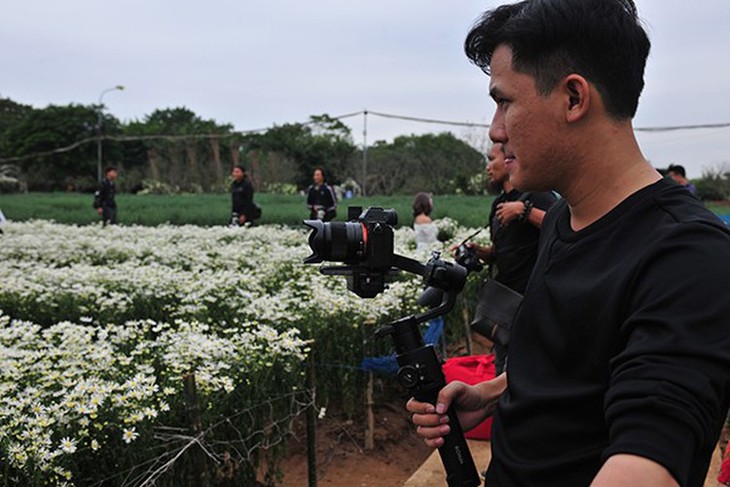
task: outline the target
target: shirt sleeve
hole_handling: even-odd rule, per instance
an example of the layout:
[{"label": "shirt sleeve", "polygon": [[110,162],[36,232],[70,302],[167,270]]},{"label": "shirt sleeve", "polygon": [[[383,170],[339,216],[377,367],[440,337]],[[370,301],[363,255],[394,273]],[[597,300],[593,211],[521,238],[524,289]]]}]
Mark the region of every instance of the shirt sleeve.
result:
[{"label": "shirt sleeve", "polygon": [[551,192],[535,192],[537,193],[532,193],[528,199],[532,202],[534,207],[546,211],[557,201],[557,197]]},{"label": "shirt sleeve", "polygon": [[605,407],[610,443],[603,455],[604,459],[619,453],[635,454],[653,460],[667,468],[681,485],[702,485],[707,465],[728,407],[730,390],[730,330],[727,323],[730,312],[730,236],[706,223],[686,224],[668,234],[657,235],[656,246],[648,253],[634,276],[632,288],[626,290],[628,314],[620,330],[627,343],[612,359]]},{"label": "shirt sleeve", "polygon": [[313,208],[316,203],[315,198],[316,200],[316,196],[312,185],[310,185],[307,190],[307,206],[311,209],[313,210]]},{"label": "shirt sleeve", "polygon": [[335,209],[336,209],[337,204],[337,200],[336,195],[331,185],[327,184],[326,186],[327,190],[327,193],[329,197],[330,201],[326,208],[326,211],[331,211]]}]

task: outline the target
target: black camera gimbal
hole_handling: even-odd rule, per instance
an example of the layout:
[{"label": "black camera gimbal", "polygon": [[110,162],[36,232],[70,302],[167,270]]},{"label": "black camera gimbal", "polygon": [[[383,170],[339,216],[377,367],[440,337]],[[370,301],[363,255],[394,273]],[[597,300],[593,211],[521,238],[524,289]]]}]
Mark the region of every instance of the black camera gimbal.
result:
[{"label": "black camera gimbal", "polygon": [[[418,303],[430,307],[426,312],[401,318],[377,329],[375,334],[379,339],[390,335],[394,344],[398,364],[397,381],[419,401],[436,404],[438,393],[446,384],[440,360],[433,345],[425,344],[418,325],[446,313],[452,309],[457,296],[466,282],[467,270],[462,266],[441,260],[438,253],[434,252],[432,258],[424,265],[412,259],[394,254],[391,261],[392,267],[424,277],[426,287]],[[451,408],[448,413],[451,430],[444,438],[444,443],[438,450],[446,472],[446,480],[449,487],[475,487],[482,484],[455,411]],[[344,266],[328,267],[321,267],[321,273],[328,275],[345,275],[350,279],[354,277],[361,279],[365,276],[369,279],[375,278],[377,282],[358,284],[363,286],[383,289],[381,280],[386,276],[381,272],[376,272],[356,266]],[[388,273],[396,272],[391,268]]]},{"label": "black camera gimbal", "polygon": [[[419,329],[419,324],[446,313],[452,309],[458,293],[463,287],[466,277],[466,270],[460,266],[443,262],[436,253],[429,262],[415,273],[423,276],[427,287],[419,300],[423,304],[429,305],[435,290],[443,291],[440,304],[423,313],[402,318],[379,328],[375,333],[376,337],[390,336],[394,343],[398,365],[397,380],[404,387],[419,401],[436,404],[438,393],[446,384],[440,360],[433,345],[425,345]],[[449,487],[473,487],[482,484],[454,408],[450,408],[448,414],[451,431],[444,439],[444,443],[438,450],[446,472],[446,480]],[[411,272],[416,269],[402,269]]]}]

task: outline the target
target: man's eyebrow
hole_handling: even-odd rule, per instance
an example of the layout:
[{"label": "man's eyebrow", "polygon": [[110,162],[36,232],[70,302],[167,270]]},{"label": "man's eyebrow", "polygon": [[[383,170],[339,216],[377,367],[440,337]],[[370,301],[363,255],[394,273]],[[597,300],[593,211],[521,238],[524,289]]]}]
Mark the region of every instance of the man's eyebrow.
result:
[{"label": "man's eyebrow", "polygon": [[503,95],[501,91],[498,87],[494,86],[490,86],[489,94],[491,98],[496,100],[498,98],[503,97]]}]

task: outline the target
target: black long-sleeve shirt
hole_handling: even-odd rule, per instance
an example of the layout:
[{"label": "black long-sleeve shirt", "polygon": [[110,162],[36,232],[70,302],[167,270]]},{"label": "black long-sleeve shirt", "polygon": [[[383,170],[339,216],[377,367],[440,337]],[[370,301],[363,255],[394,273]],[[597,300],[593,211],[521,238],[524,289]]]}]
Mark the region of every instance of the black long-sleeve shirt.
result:
[{"label": "black long-sleeve shirt", "polygon": [[310,210],[310,219],[316,219],[319,217],[318,212],[321,208],[324,212],[323,220],[328,221],[333,219],[336,215],[337,198],[331,186],[326,183],[319,185],[311,185],[308,189],[307,204]]},{"label": "black long-sleeve shirt", "polygon": [[701,487],[730,399],[730,231],[683,188],[662,180],[634,194],[588,228],[573,233],[566,202],[558,202],[543,221],[538,259],[512,332],[507,370],[509,385],[498,406],[493,427],[492,459],[487,476],[487,486],[587,486],[610,455],[625,453],[646,457],[666,467],[682,487]]},{"label": "black long-sleeve shirt", "polygon": [[[512,221],[503,226],[496,217],[497,208],[501,203],[518,201],[525,194],[517,190],[513,190],[507,193],[502,193],[493,201],[489,218],[491,239],[494,246],[492,269],[496,269],[495,280],[520,293],[524,293],[528,280],[537,258],[540,229],[536,227],[527,221]],[[537,209],[547,211],[556,200],[555,196],[548,192],[534,192],[529,194],[528,198]]]},{"label": "black long-sleeve shirt", "polygon": [[237,213],[240,215],[245,215],[247,220],[253,220],[253,202],[254,190],[252,185],[248,179],[245,178],[240,181],[236,181],[234,180],[231,186],[232,202],[232,213]]},{"label": "black long-sleeve shirt", "polygon": [[116,190],[115,183],[108,179],[104,179],[99,185],[99,187],[95,195],[95,204],[99,204],[98,208],[116,208],[115,196]]}]

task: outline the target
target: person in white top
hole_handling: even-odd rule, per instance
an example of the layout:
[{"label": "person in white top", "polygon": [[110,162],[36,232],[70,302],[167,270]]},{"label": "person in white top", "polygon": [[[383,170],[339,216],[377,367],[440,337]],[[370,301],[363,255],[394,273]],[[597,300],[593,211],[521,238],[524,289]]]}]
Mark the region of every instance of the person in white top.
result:
[{"label": "person in white top", "polygon": [[425,192],[420,192],[415,197],[412,206],[414,218],[413,228],[415,233],[416,251],[418,252],[426,250],[433,249],[438,242],[438,228],[430,217],[433,207],[431,196]]}]

